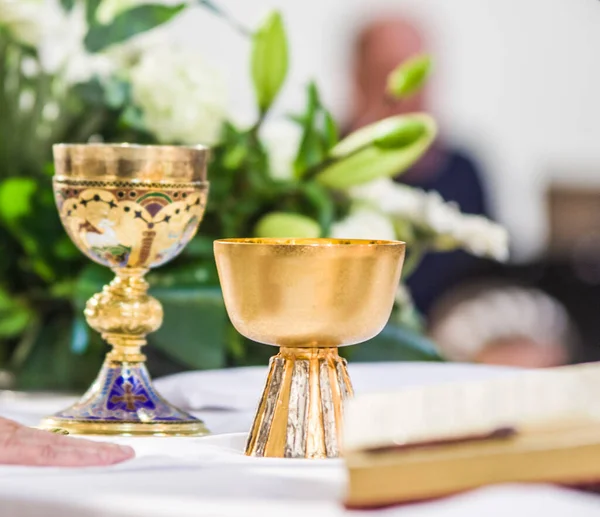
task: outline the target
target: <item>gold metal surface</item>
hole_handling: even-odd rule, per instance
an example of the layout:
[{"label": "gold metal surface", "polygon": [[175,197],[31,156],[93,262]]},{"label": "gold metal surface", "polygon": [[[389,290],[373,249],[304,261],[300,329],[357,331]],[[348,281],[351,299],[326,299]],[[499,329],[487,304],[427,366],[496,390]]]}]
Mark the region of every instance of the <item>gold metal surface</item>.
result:
[{"label": "gold metal surface", "polygon": [[269,375],[247,444],[246,454],[256,456],[322,458],[339,456],[339,437],[344,399],[353,395],[345,361],[338,356],[337,347],[363,342],[377,335],[388,321],[399,281],[405,250],[405,243],[390,241],[320,239],[227,239],[214,242],[215,255],[226,307],[232,323],[240,333],[257,342],[281,347],[279,353],[271,359]]},{"label": "gold metal surface", "polygon": [[140,268],[115,268],[115,279],[99,293],[95,295],[88,301],[84,312],[88,324],[101,335],[113,348],[106,357],[112,361],[144,362],[145,357],[141,352],[141,346],[146,344],[146,335],[157,330],[162,325],[163,313],[160,303],[154,298],[146,294],[149,286],[143,277],[147,270]]},{"label": "gold metal surface", "polygon": [[35,428],[43,430],[54,434],[65,435],[71,434],[67,431],[68,430],[62,428],[56,427],[33,427]]},{"label": "gold metal surface", "polygon": [[[66,423],[61,419],[55,419],[49,417],[44,420],[43,425],[39,428],[60,434],[86,435],[127,436],[183,437],[187,436],[196,437],[210,434],[203,422],[199,420],[192,422],[176,423],[172,424],[166,423],[127,423],[99,422],[88,420],[75,421]],[[60,425],[67,426],[69,430],[62,428],[52,428],[52,425]],[[60,429],[60,432],[53,430]]]},{"label": "gold metal surface", "polygon": [[209,150],[202,146],[170,146],[125,144],[56,144],[53,148],[56,179],[66,179],[107,182],[122,181],[132,181],[138,184],[144,182],[181,183],[201,182],[206,181],[207,164],[209,157]]},{"label": "gold metal surface", "polygon": [[199,435],[207,432],[202,422],[169,404],[154,389],[145,367],[141,347],[146,344],[146,335],[158,329],[162,323],[163,313],[160,303],[147,293],[148,284],[143,277],[149,268],[158,267],[176,256],[195,234],[204,213],[208,191],[206,179],[207,149],[202,147],[144,146],[125,144],[59,144],[54,147],[56,173],[54,180],[54,190],[59,213],[66,231],[78,248],[94,261],[112,269],[116,279],[89,300],[84,311],[87,321],[112,347],[96,380],[82,399],[71,407],[44,420],[42,424],[45,428],[60,427],[74,434]]}]

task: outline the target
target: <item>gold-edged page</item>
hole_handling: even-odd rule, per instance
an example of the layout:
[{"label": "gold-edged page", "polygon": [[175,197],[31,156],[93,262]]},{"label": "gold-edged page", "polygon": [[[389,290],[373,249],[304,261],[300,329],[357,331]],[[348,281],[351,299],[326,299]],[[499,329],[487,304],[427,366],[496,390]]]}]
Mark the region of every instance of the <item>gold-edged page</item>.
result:
[{"label": "gold-edged page", "polygon": [[408,389],[395,393],[362,395],[348,402],[345,412],[344,451],[359,450],[453,440],[486,435],[503,428],[513,429],[518,433],[547,432],[587,425],[600,422],[600,402],[597,397],[600,387],[600,362],[581,365],[542,370],[514,372],[490,380],[444,383]]}]

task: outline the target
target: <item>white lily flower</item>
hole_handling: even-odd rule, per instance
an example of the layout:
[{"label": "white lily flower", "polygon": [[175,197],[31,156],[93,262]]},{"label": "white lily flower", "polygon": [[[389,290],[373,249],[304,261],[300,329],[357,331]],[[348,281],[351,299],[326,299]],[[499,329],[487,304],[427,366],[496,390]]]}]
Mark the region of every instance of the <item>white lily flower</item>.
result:
[{"label": "white lily flower", "polygon": [[[85,15],[85,7],[83,2],[77,2],[68,13],[60,4],[59,0],[0,0],[0,26],[6,27],[11,35],[20,42],[36,48],[39,61],[39,67],[43,72],[57,76],[67,85],[84,82],[96,75],[107,75],[112,69],[110,62],[106,56],[98,54],[90,54],[85,50],[84,39],[88,28]],[[23,62],[23,73],[28,76],[36,75],[39,71],[37,62],[29,58]]]},{"label": "white lily flower", "polygon": [[405,185],[399,184],[388,178],[380,178],[370,182],[354,187],[349,191],[352,198],[368,202],[376,206],[382,211],[391,215],[410,218],[417,217],[421,212],[425,193],[421,190],[412,188]]},{"label": "white lily flower", "polygon": [[[114,67],[109,58],[102,54],[91,54],[85,49],[84,41],[88,28],[85,13],[85,7],[83,3],[76,3],[72,9],[67,13],[58,6],[51,9],[52,16],[44,25],[42,36],[38,45],[38,53],[42,69],[47,73],[57,75],[68,85],[84,82],[95,76],[105,77],[111,73]],[[56,4],[57,0],[45,0],[48,5]]]},{"label": "white lily flower", "polygon": [[332,238],[353,239],[365,239],[396,240],[396,234],[393,223],[389,216],[367,207],[358,207],[351,212],[347,217],[337,222],[332,226],[331,233]]},{"label": "white lily flower", "polygon": [[463,215],[453,231],[454,238],[473,254],[483,256],[489,256],[497,260],[503,261],[508,258],[508,243],[509,239],[508,234],[505,228],[492,222],[485,217],[472,215]]},{"label": "white lily flower", "polygon": [[184,47],[157,41],[144,47],[138,62],[131,67],[130,78],[134,102],[143,112],[143,118],[148,130],[164,143],[203,144],[212,145],[218,142],[226,115],[227,101],[227,94],[223,78],[219,70],[208,64],[202,56]]},{"label": "white lily flower", "polygon": [[0,26],[7,28],[9,33],[19,42],[32,46],[36,46],[41,38],[43,26],[42,23],[43,18],[42,13],[48,9],[44,0],[0,0]]},{"label": "white lily flower", "polygon": [[505,228],[481,216],[461,213],[459,207],[454,202],[445,202],[438,192],[425,192],[424,190],[396,183],[390,179],[384,178],[354,188],[349,191],[352,198],[358,201],[366,202],[396,219],[408,222],[423,232],[437,236],[437,240],[444,249],[461,247],[476,255],[486,256],[505,261],[508,257],[508,234]]},{"label": "white lily flower", "polygon": [[299,149],[302,137],[302,128],[297,124],[292,121],[284,119],[277,120],[269,120],[264,123],[260,130],[260,139],[264,146],[269,158],[269,170],[272,177],[276,179],[286,180],[293,178],[294,168],[294,162]]}]

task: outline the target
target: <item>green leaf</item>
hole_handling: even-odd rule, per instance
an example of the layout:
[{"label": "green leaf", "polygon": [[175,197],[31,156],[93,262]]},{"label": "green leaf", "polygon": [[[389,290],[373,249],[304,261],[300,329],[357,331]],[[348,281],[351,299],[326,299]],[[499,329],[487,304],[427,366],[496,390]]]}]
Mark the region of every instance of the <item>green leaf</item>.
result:
[{"label": "green leaf", "polygon": [[443,361],[434,343],[422,335],[404,327],[389,322],[378,336],[349,350],[352,360],[368,362],[385,361]]},{"label": "green leaf", "polygon": [[339,131],[336,123],[332,115],[328,111],[324,111],[324,121],[325,129],[324,133],[325,143],[326,150],[328,151],[334,147],[338,143],[339,139]]},{"label": "green leaf", "polygon": [[54,254],[57,258],[67,260],[75,259],[79,257],[81,253],[73,243],[71,239],[66,235],[64,235],[56,241],[53,247]]},{"label": "green leaf", "polygon": [[10,225],[22,218],[28,215],[32,212],[32,205],[33,197],[37,189],[37,184],[32,178],[20,177],[14,177],[4,180],[0,185],[0,218]]},{"label": "green leaf", "polygon": [[79,314],[84,310],[86,302],[95,294],[101,291],[103,286],[111,282],[114,277],[114,273],[109,269],[96,264],[90,263],[81,272],[78,277],[75,285],[74,300],[75,309]]},{"label": "green leaf", "polygon": [[226,333],[228,326],[227,316],[220,288],[214,287],[180,287],[151,289],[152,294],[162,303],[164,311],[164,320],[160,329],[147,337],[151,345],[190,369],[199,369],[220,368],[225,366],[226,350]]},{"label": "green leaf", "polygon": [[103,0],[84,0],[85,4],[86,18],[88,25],[90,26],[94,25],[97,21],[97,16],[99,7],[103,2]]},{"label": "green leaf", "polygon": [[227,147],[223,159],[223,164],[227,169],[234,170],[238,169],[242,165],[243,161],[247,158],[249,151],[245,144],[239,143]]},{"label": "green leaf", "polygon": [[84,353],[74,354],[71,349],[72,324],[69,318],[62,315],[51,319],[39,332],[32,334],[28,353],[18,361],[17,380],[17,389],[41,390],[80,391],[88,388],[91,380],[95,378],[103,361],[107,348],[96,333],[90,331],[92,346],[88,346]]},{"label": "green leaf", "polygon": [[321,164],[327,157],[329,152],[338,142],[338,128],[332,116],[326,108],[322,105],[316,83],[310,82],[307,89],[307,105],[303,115],[289,117],[303,127],[303,136],[294,164],[294,172],[297,179],[302,179],[310,171]]},{"label": "green leaf", "polygon": [[77,84],[73,87],[72,91],[75,96],[82,99],[87,104],[98,106],[104,106],[105,100],[105,92],[103,87],[98,78],[94,78],[89,81]]},{"label": "green leaf", "polygon": [[212,239],[210,239],[210,248],[211,252],[209,261],[205,256],[204,260],[196,258],[192,264],[180,265],[176,266],[172,265],[158,269],[147,275],[147,279],[151,286],[157,288],[172,288],[178,286],[188,287],[192,286],[196,287],[201,286],[213,286],[218,285],[218,277],[212,251]]},{"label": "green leaf", "polygon": [[109,107],[113,109],[118,109],[128,104],[131,99],[131,85],[129,82],[122,80],[113,78],[105,82],[104,91],[104,99]]},{"label": "green leaf", "polygon": [[323,147],[317,127],[316,120],[320,110],[320,101],[318,91],[313,81],[308,85],[307,94],[307,106],[304,114],[301,118],[301,124],[303,127],[303,134],[294,165],[295,176],[300,179],[306,170],[322,161],[326,155],[326,151]]},{"label": "green leaf", "polygon": [[72,300],[75,292],[76,283],[74,279],[64,279],[54,283],[50,286],[48,291],[51,297],[58,299],[63,299]]},{"label": "green leaf", "polygon": [[301,188],[310,204],[316,209],[318,219],[321,229],[321,235],[327,235],[335,218],[335,204],[330,192],[320,184],[311,181],[311,182],[302,183],[300,188]]},{"label": "green leaf", "polygon": [[60,0],[60,2],[62,6],[65,11],[71,11],[75,4],[75,0]]},{"label": "green leaf", "polygon": [[149,5],[142,5],[118,14],[110,24],[104,25],[94,23],[90,28],[85,38],[85,45],[88,51],[93,52],[98,52],[114,44],[123,42],[136,35],[145,32],[169,21],[187,7],[187,3],[183,3],[171,6],[155,4]]},{"label": "green leaf", "polygon": [[124,125],[140,131],[144,131],[146,129],[146,125],[144,121],[144,116],[143,111],[139,107],[131,105],[127,105],[123,111],[121,115],[120,122]]},{"label": "green leaf", "polygon": [[299,214],[280,212],[272,212],[262,217],[254,228],[254,235],[258,237],[271,238],[318,238],[321,234],[321,227],[316,221],[306,216]]},{"label": "green leaf", "polygon": [[214,239],[200,234],[197,234],[188,244],[184,249],[183,253],[187,256],[197,259],[200,258],[213,258],[213,243]]},{"label": "green leaf", "polygon": [[24,273],[29,274],[33,272],[46,281],[55,281],[58,275],[63,274],[70,275],[73,271],[73,259],[80,260],[81,254],[73,255],[72,259],[57,256],[56,251],[57,242],[64,237],[65,233],[60,222],[52,193],[51,181],[43,175],[35,179],[23,177],[11,178],[0,184],[0,220],[4,223],[3,228],[7,230],[18,243],[17,249],[19,254],[18,267]]},{"label": "green leaf", "polygon": [[399,99],[409,97],[421,89],[430,75],[432,64],[431,56],[425,55],[414,57],[406,61],[397,67],[394,71],[389,74],[387,84],[387,92],[394,97]]},{"label": "green leaf", "polygon": [[0,221],[4,222],[6,227],[23,248],[27,256],[23,262],[36,273],[45,280],[53,280],[55,275],[52,267],[49,262],[52,251],[51,245],[47,245],[46,239],[54,237],[52,233],[52,223],[57,217],[53,202],[51,219],[45,219],[45,190],[38,192],[38,184],[31,178],[17,177],[7,179],[0,184]]},{"label": "green leaf", "polygon": [[257,102],[261,113],[265,113],[270,107],[283,85],[288,69],[288,49],[285,31],[281,15],[275,11],[270,14],[265,21],[254,35],[252,40],[251,73]]},{"label": "green leaf", "polygon": [[[393,177],[405,171],[420,158],[434,140],[437,130],[436,122],[427,114],[414,114],[388,118],[360,129],[349,136],[332,149],[330,156],[332,160],[315,178],[318,182],[329,187],[339,189],[346,189],[356,185],[368,182],[380,177]],[[417,140],[398,149],[381,147],[382,138],[385,139],[408,120],[421,124],[425,130]],[[414,134],[412,129],[406,134]],[[375,145],[375,141],[379,141],[379,145]],[[395,135],[402,134],[402,130]]]},{"label": "green leaf", "polygon": [[8,338],[18,336],[23,332],[34,316],[32,311],[27,305],[10,294],[2,288],[0,288],[0,338]]}]

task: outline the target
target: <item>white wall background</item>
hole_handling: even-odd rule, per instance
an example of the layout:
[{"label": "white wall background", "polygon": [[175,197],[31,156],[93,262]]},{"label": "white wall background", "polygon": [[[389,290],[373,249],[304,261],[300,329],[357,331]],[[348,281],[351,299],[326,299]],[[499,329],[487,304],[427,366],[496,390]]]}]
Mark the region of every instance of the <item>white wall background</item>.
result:
[{"label": "white wall background", "polygon": [[[216,0],[246,26],[254,27],[270,8],[277,7],[284,12],[291,44],[292,68],[287,85],[276,106],[279,113],[299,109],[303,101],[303,87],[309,78],[317,78],[326,102],[340,118],[347,112],[349,46],[357,26],[378,13],[397,12],[410,14],[425,25],[431,37],[437,65],[433,88],[433,110],[448,138],[471,148],[485,168],[498,217],[512,232],[516,260],[537,254],[543,248],[546,230],[544,190],[548,182],[555,179],[583,184],[600,184],[600,0]],[[248,43],[224,23],[201,9],[172,27],[174,36],[196,47],[205,57],[223,68],[229,80],[232,111],[242,119],[251,115],[252,93],[248,76]]]}]

